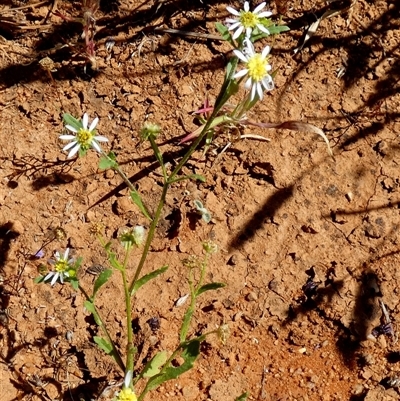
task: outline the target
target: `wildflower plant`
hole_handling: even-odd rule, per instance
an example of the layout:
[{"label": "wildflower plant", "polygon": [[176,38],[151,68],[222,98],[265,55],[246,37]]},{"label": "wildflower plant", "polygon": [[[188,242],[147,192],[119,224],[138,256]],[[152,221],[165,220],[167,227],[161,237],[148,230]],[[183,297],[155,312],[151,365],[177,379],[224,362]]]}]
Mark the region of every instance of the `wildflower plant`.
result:
[{"label": "wildflower plant", "polygon": [[99,142],[108,142],[108,140],[105,136],[96,135],[96,127],[99,120],[97,116],[88,127],[89,118],[87,113],[84,113],[81,121],[68,114],[64,114],[64,121],[68,124],[64,125],[66,129],[72,132],[72,134],[66,134],[60,135],[59,139],[66,141],[71,141],[62,149],[65,151],[69,151],[68,158],[73,158],[78,152],[80,156],[84,156],[91,147],[101,154],[102,151]]},{"label": "wildflower plant", "polygon": [[[245,0],[243,10],[236,10],[228,5],[227,10],[233,17],[228,18],[225,25],[217,22],[216,27],[224,39],[232,45],[234,57],[231,58],[227,65],[225,77],[220,93],[213,108],[206,100],[204,107],[195,113],[199,115],[200,127],[182,139],[181,143],[199,138],[206,139],[206,145],[209,146],[215,133],[234,128],[238,131],[244,126],[255,126],[263,128],[278,128],[315,133],[322,137],[326,144],[330,155],[332,155],[328,140],[323,131],[311,124],[295,121],[289,121],[281,123],[271,123],[257,122],[249,119],[247,114],[258,102],[263,100],[265,92],[270,92],[275,88],[274,79],[278,71],[273,71],[271,59],[271,45],[266,45],[258,50],[257,42],[261,39],[273,37],[290,29],[281,23],[275,23],[271,18],[272,12],[265,10],[266,2],[261,3],[251,12],[249,2]],[[234,96],[238,94],[240,86],[243,81],[246,92],[239,101],[228,106],[227,102]],[[266,139],[257,135],[240,135],[239,138],[249,137],[259,139]],[[194,147],[197,147],[198,142],[194,141]],[[240,68],[243,63],[244,68]]]},{"label": "wildflower plant", "polygon": [[[72,133],[60,135],[61,140],[71,141],[62,149],[69,152],[68,158],[77,155],[82,158],[91,148],[100,154],[99,168],[114,170],[126,184],[132,201],[148,221],[148,227],[138,226],[123,231],[118,239],[124,255],[119,259],[113,245],[104,238],[99,224],[93,230],[107,255],[110,268],[101,271],[94,283],[92,291],[88,291],[80,285],[78,270],[82,260],[70,258],[68,249],[63,253],[56,253],[49,273],[44,273],[36,280],[52,284],[71,282],[74,289],[79,289],[85,297],[85,308],[92,316],[104,335],[93,337],[94,342],[107,354],[114,358],[124,377],[122,388],[115,393],[114,401],[141,401],[150,392],[169,379],[175,379],[192,368],[200,353],[200,345],[207,335],[214,333],[225,343],[229,330],[225,323],[212,332],[192,336],[190,329],[198,298],[207,291],[221,289],[225,284],[215,282],[205,283],[206,273],[211,255],[217,251],[215,244],[203,243],[204,257],[190,257],[183,262],[187,270],[190,302],[183,316],[176,349],[171,352],[164,350],[158,352],[142,367],[137,359],[137,350],[134,346],[134,337],[131,312],[137,295],[142,287],[166,271],[168,265],[145,272],[147,258],[170,186],[184,180],[206,181],[204,177],[198,174],[182,175],[182,169],[205,139],[206,147],[210,145],[216,131],[224,129],[249,125],[264,127],[310,130],[310,125],[298,122],[274,123],[256,123],[247,118],[246,113],[264,97],[264,92],[274,90],[274,73],[272,69],[270,58],[271,46],[265,45],[260,51],[255,41],[289,30],[286,26],[275,24],[269,17],[273,14],[265,9],[263,2],[251,12],[247,1],[242,11],[228,7],[228,11],[235,17],[227,20],[228,25],[217,24],[217,28],[224,39],[233,46],[233,56],[227,65],[224,81],[213,106],[206,100],[202,109],[197,112],[201,126],[180,142],[191,141],[193,142],[171,171],[166,166],[163,155],[157,143],[157,137],[161,130],[157,124],[145,123],[139,134],[141,140],[149,142],[161,170],[163,183],[159,201],[155,209],[151,209],[122,170],[113,151],[107,153],[100,147],[100,143],[107,142],[107,138],[97,134],[98,117],[89,124],[88,114],[84,114],[81,121],[69,114],[63,114],[66,129]],[[127,340],[125,348],[117,345],[111,335],[95,303],[101,287],[105,287],[113,273],[120,275],[124,296]],[[196,200],[193,205],[206,223],[211,220],[211,215],[201,202]],[[227,106],[228,100],[238,94],[240,85],[244,81],[245,92],[235,106]],[[141,248],[141,254],[133,269],[127,268],[134,248]],[[330,150],[328,141],[323,132],[314,127],[314,131],[323,137]],[[236,399],[245,400],[246,393]],[[136,393],[136,388],[142,388],[140,394]],[[181,362],[177,367],[176,362],[178,357]],[[245,68],[237,68],[242,62]],[[126,349],[125,354],[121,353],[120,349]],[[94,0],[89,4],[98,4]]]}]

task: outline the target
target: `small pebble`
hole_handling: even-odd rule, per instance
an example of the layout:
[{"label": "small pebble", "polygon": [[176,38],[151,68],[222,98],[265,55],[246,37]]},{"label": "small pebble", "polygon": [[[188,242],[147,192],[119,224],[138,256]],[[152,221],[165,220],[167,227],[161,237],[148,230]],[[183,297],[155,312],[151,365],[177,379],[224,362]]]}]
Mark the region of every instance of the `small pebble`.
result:
[{"label": "small pebble", "polygon": [[246,295],[246,300],[250,302],[253,301],[257,300],[257,298],[258,298],[256,293],[255,292],[251,292]]}]

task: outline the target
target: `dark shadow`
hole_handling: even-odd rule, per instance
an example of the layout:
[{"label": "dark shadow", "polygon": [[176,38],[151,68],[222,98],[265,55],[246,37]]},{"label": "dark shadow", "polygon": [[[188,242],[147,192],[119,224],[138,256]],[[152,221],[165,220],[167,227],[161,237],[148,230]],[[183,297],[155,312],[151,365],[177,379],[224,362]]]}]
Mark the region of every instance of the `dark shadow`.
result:
[{"label": "dark shadow", "polygon": [[369,333],[367,331],[378,312],[380,315],[380,307],[377,298],[383,296],[377,290],[378,276],[370,270],[366,270],[360,277],[358,290],[355,298],[355,302],[353,312],[353,331],[360,340],[366,340]]},{"label": "dark shadow", "polygon": [[33,183],[31,185],[34,190],[39,190],[50,185],[61,185],[69,183],[75,178],[69,173],[77,159],[67,160],[47,160],[43,158],[39,158],[33,155],[25,155],[20,158],[12,160],[13,166],[13,172],[8,177],[13,186],[18,186],[18,181],[20,177],[25,176]]},{"label": "dark shadow", "polygon": [[244,242],[251,240],[259,229],[261,229],[266,219],[268,219],[273,222],[274,215],[293,194],[294,183],[286,188],[279,189],[266,200],[258,212],[257,212],[246,222],[244,224],[237,236],[232,239],[228,245],[229,252],[243,245]]},{"label": "dark shadow", "polygon": [[4,267],[8,259],[8,255],[10,250],[12,241],[19,237],[21,233],[17,227],[16,228],[12,221],[1,224],[0,227],[0,272]]}]

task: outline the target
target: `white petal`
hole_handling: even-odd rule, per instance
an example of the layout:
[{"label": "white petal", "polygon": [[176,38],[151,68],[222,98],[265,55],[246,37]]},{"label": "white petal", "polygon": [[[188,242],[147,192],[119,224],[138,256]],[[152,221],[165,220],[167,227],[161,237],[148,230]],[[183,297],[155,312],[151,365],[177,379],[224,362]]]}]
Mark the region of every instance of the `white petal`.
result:
[{"label": "white petal", "polygon": [[256,14],[264,8],[266,4],[266,2],[263,2],[259,4],[253,11],[254,14]]},{"label": "white petal", "polygon": [[227,29],[230,30],[234,30],[238,28],[241,24],[240,22],[237,22],[233,24]]},{"label": "white petal", "polygon": [[256,85],[255,83],[252,87],[251,91],[251,95],[250,97],[251,101],[254,100],[256,92]]},{"label": "white petal", "polygon": [[241,25],[240,25],[232,37],[235,40],[240,36],[244,29],[245,28]]},{"label": "white petal", "polygon": [[89,128],[89,131],[93,131],[95,128],[99,120],[99,119],[97,116],[92,122]]},{"label": "white petal", "polygon": [[70,249],[71,248],[66,248],[66,251],[65,251],[63,259],[66,260],[68,260],[68,256]]},{"label": "white petal", "polygon": [[259,19],[260,18],[267,18],[271,16],[272,14],[273,13],[269,11],[265,11],[258,14]]},{"label": "white petal", "polygon": [[124,379],[124,384],[125,388],[129,388],[131,383],[133,374],[131,370],[127,371]]},{"label": "white petal", "polygon": [[248,39],[250,38],[247,38],[243,41],[245,42],[246,50],[246,54],[252,55],[251,56],[255,54],[254,46],[250,40]]},{"label": "white petal", "polygon": [[82,125],[85,130],[87,130],[88,124],[88,114],[86,113],[84,113],[82,120]]},{"label": "white petal", "polygon": [[268,77],[267,77],[262,80],[262,84],[266,90],[273,90],[274,88],[274,83],[272,77],[268,75]]},{"label": "white petal", "polygon": [[249,2],[247,1],[245,1],[244,6],[244,11],[248,12],[250,8],[249,6]]},{"label": "white petal", "polygon": [[58,272],[54,272],[54,275],[52,280],[51,281],[51,286],[55,286],[54,285],[57,281],[59,274]]},{"label": "white petal", "polygon": [[67,157],[67,158],[71,158],[78,152],[80,148],[80,144],[78,144],[73,148],[72,148]]},{"label": "white petal", "polygon": [[260,24],[258,24],[256,25],[259,30],[269,35],[270,33],[270,32],[267,28]]},{"label": "white petal", "polygon": [[244,86],[245,86],[245,89],[249,90],[252,86],[252,79],[249,77]]},{"label": "white petal", "polygon": [[244,69],[236,73],[233,77],[233,78],[237,79],[242,77],[244,76],[248,73],[248,69]]},{"label": "white petal", "polygon": [[95,140],[99,142],[107,142],[109,141],[108,138],[107,138],[103,136],[95,136],[94,139]]},{"label": "white petal", "polygon": [[261,101],[263,98],[263,90],[261,85],[258,81],[256,84],[256,86],[257,92],[260,99]]},{"label": "white petal", "polygon": [[60,134],[59,139],[64,140],[75,140],[76,138],[76,136],[74,135],[68,134],[64,134],[66,135],[61,135]]},{"label": "white petal", "polygon": [[267,73],[268,72],[272,70],[272,66],[269,64],[267,64],[266,69]]},{"label": "white petal", "polygon": [[248,58],[241,52],[238,50],[233,50],[233,51],[236,56],[237,57],[242,61],[245,63],[249,62],[248,61]]},{"label": "white petal", "polygon": [[75,141],[73,142],[72,142],[64,146],[63,151],[67,151],[68,150],[74,146],[79,142]]},{"label": "white petal", "polygon": [[241,24],[239,23],[241,22],[236,19],[232,18],[228,18],[224,21],[227,23],[231,23],[230,24],[234,23],[238,23]]},{"label": "white petal", "polygon": [[63,273],[60,273],[59,275],[60,281],[63,285],[64,281]]},{"label": "white petal", "polygon": [[251,37],[252,29],[251,27],[247,27],[246,30],[246,36],[247,38]]},{"label": "white petal", "polygon": [[102,153],[102,151],[98,143],[94,140],[91,143],[91,145],[97,152]]},{"label": "white petal", "polygon": [[51,277],[53,276],[54,272],[52,271],[50,272],[44,277],[44,281],[46,281]]},{"label": "white petal", "polygon": [[227,11],[236,16],[240,16],[240,13],[236,10],[233,8],[229,6],[227,6],[226,9]]},{"label": "white petal", "polygon": [[271,48],[269,47],[271,46],[267,46],[263,49],[262,54],[262,58],[263,56],[264,60],[269,53]]},{"label": "white petal", "polygon": [[65,128],[75,133],[76,133],[78,132],[76,128],[70,125],[66,125]]}]

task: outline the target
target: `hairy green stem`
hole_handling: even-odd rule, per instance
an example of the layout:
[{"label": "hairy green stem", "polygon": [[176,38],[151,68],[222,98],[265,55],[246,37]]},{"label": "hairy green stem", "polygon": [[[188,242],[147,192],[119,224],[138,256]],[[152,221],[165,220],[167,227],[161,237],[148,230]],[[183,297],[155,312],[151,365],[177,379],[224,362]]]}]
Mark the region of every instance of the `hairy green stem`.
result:
[{"label": "hairy green stem", "polygon": [[121,271],[122,278],[124,290],[126,309],[126,311],[127,337],[128,335],[127,344],[126,367],[126,371],[130,371],[133,372],[134,351],[133,342],[132,318],[131,313],[131,296],[129,291],[128,282],[126,274],[126,269],[129,258],[130,252],[130,247],[126,252],[123,264],[123,268]]}]

